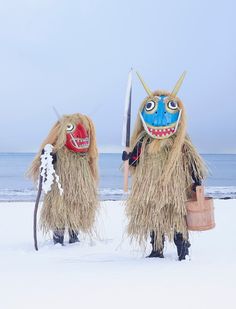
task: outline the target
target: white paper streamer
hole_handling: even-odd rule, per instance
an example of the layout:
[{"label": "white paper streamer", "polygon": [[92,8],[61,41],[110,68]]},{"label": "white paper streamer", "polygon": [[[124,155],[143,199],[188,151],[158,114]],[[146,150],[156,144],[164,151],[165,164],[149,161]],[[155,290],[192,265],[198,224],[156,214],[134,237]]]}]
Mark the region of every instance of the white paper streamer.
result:
[{"label": "white paper streamer", "polygon": [[63,194],[63,190],[61,185],[60,183],[59,176],[57,175],[53,165],[53,159],[52,155],[53,147],[51,144],[47,144],[44,148],[44,153],[40,156],[41,160],[40,171],[41,171],[40,175],[43,177],[42,182],[42,189],[44,192],[46,194],[51,191],[51,188],[55,178],[55,180],[56,180],[60,194],[61,195]]}]

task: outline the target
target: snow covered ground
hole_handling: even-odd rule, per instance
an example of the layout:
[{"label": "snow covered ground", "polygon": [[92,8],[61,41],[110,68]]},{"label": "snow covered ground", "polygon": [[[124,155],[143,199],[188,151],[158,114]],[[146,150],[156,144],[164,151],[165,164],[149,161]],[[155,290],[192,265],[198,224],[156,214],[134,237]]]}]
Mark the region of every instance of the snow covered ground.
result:
[{"label": "snow covered ground", "polygon": [[105,308],[203,308],[236,308],[236,200],[215,200],[215,208],[216,228],[210,231],[191,234],[191,241],[190,260],[178,262],[175,247],[168,243],[165,252],[165,259],[146,259],[145,254],[141,249],[131,245],[124,233],[125,225],[124,207],[122,202],[102,202],[97,228],[100,238],[95,240],[83,239],[79,244],[67,244],[63,247],[59,245],[54,246],[49,236],[45,237],[39,233],[39,252],[34,251],[32,237],[32,225],[33,203],[0,203],[0,309],[31,308]]}]

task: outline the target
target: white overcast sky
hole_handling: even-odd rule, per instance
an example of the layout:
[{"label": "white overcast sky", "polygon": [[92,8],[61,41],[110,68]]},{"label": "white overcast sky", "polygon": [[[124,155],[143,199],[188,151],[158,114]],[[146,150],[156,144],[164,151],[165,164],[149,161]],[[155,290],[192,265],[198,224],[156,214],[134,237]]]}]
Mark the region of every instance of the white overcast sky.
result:
[{"label": "white overcast sky", "polygon": [[[0,151],[8,152],[17,151],[36,151],[56,119],[52,109],[53,104],[61,114],[80,112],[90,115],[95,122],[99,147],[103,150],[119,149],[121,141],[122,124],[127,75],[131,65],[140,72],[151,89],[171,89],[182,72],[187,69],[188,74],[179,93],[186,107],[188,118],[188,130],[199,151],[203,153],[236,153],[236,17],[236,1],[224,0],[171,0],[154,1],[146,0],[105,0],[63,0],[0,0],[0,101],[1,105],[0,118]],[[146,93],[135,76],[133,86],[132,125],[136,116],[138,107]]]}]

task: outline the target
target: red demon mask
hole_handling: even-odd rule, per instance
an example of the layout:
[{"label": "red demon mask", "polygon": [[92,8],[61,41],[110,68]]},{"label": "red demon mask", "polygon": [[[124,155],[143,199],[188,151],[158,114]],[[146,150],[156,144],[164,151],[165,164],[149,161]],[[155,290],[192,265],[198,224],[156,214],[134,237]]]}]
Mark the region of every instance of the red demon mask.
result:
[{"label": "red demon mask", "polygon": [[90,139],[87,131],[84,126],[80,123],[76,126],[72,124],[68,124],[67,126],[66,141],[65,146],[70,150],[74,152],[84,153],[87,152],[90,144]]}]

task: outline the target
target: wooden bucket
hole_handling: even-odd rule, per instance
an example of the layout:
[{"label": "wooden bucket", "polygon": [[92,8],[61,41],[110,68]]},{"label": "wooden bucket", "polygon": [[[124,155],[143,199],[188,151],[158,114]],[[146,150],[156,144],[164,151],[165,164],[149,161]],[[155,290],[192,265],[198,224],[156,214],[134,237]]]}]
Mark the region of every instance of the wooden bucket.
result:
[{"label": "wooden bucket", "polygon": [[215,228],[214,212],[213,199],[209,197],[204,197],[204,187],[202,186],[197,186],[196,189],[196,193],[191,199],[186,202],[187,215],[186,217],[188,230],[195,231],[203,231]]}]

